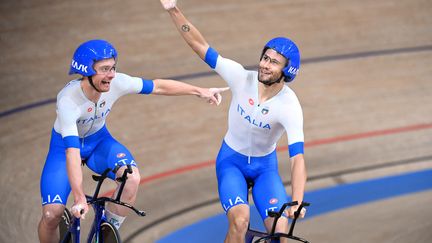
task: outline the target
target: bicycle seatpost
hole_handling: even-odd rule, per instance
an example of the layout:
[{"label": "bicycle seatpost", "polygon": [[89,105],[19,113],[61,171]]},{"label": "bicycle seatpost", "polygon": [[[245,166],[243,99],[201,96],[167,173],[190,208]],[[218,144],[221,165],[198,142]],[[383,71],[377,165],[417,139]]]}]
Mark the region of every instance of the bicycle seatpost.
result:
[{"label": "bicycle seatpost", "polygon": [[121,183],[120,186],[117,196],[115,200],[118,201],[120,201],[120,198],[124,188],[127,178],[127,174],[132,174],[133,171],[131,165],[127,165],[127,167],[124,171],[121,177],[116,179],[118,181]]}]

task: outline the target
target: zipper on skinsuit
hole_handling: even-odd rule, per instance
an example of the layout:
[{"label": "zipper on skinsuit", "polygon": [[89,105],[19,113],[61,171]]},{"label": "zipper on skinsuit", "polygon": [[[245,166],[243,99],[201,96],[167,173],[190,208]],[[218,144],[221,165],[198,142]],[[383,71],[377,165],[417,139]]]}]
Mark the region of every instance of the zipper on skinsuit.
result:
[{"label": "zipper on skinsuit", "polygon": [[252,135],[254,126],[255,126],[253,121],[256,119],[258,113],[260,108],[260,104],[256,104],[258,105],[254,105],[253,109],[253,113],[251,115],[251,121],[249,129],[248,138],[249,145],[248,158],[248,164],[252,163],[251,162],[252,147],[253,137]]},{"label": "zipper on skinsuit", "polygon": [[83,136],[81,147],[83,150],[84,148],[84,141],[87,134],[89,133],[93,126],[97,116],[97,103],[94,103],[95,106],[94,107],[95,109],[92,122],[89,129],[88,130]]}]

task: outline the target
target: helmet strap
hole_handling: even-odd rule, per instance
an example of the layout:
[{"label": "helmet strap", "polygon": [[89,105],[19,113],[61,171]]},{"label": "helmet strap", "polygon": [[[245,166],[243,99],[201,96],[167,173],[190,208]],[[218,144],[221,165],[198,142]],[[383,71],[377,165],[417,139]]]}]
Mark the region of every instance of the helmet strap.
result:
[{"label": "helmet strap", "polygon": [[95,87],[94,83],[93,82],[92,76],[88,76],[88,79],[90,84],[97,92],[101,93],[101,91]]}]

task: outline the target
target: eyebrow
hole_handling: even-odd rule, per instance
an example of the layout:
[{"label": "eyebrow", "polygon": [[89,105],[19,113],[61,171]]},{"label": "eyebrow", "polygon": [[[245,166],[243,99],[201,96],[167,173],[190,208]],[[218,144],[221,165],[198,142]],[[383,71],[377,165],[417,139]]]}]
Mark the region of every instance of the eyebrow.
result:
[{"label": "eyebrow", "polygon": [[103,68],[110,67],[108,68],[116,67],[116,64],[112,65],[103,65],[98,68]]},{"label": "eyebrow", "polygon": [[271,58],[271,57],[266,54],[264,54],[264,57],[268,57],[266,58],[270,59],[271,62],[275,62],[279,64],[282,63],[276,59]]}]

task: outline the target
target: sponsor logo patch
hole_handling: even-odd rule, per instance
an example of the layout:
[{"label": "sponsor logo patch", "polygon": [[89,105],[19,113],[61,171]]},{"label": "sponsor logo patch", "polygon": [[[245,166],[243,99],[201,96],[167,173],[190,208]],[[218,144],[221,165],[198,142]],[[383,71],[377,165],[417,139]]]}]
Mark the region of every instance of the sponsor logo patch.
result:
[{"label": "sponsor logo patch", "polygon": [[273,198],[269,200],[269,203],[272,204],[276,204],[278,201],[278,199],[274,198]]},{"label": "sponsor logo patch", "polygon": [[124,153],[118,153],[117,156],[117,158],[123,158],[127,155]]},{"label": "sponsor logo patch", "polygon": [[253,106],[254,104],[254,100],[251,98],[249,98],[249,104]]}]

